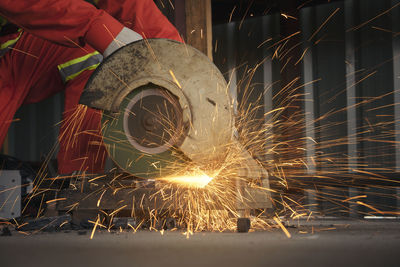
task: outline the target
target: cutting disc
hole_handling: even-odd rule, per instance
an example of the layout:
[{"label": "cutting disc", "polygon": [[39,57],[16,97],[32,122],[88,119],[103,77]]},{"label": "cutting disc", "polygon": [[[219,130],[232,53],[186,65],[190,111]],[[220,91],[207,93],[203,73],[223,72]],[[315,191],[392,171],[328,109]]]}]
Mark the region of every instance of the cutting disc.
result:
[{"label": "cutting disc", "polygon": [[79,103],[103,110],[102,127],[103,138],[110,156],[120,168],[139,177],[152,178],[168,175],[176,171],[176,167],[183,166],[187,160],[192,160],[200,167],[216,160],[223,160],[226,155],[226,146],[232,141],[233,123],[232,100],[229,94],[227,85],[222,75],[212,62],[203,54],[190,46],[166,39],[147,39],[130,44],[118,50],[103,61],[89,80]]},{"label": "cutting disc", "polygon": [[[176,98],[166,90],[153,88],[141,88],[125,98],[129,101],[125,101],[123,106],[124,110],[121,120],[123,120],[123,131],[131,145],[136,149],[144,153],[151,154],[158,154],[164,152],[174,146],[180,146],[179,142],[184,136],[182,110]],[[128,104],[125,107],[125,102]]]},{"label": "cutting disc", "polygon": [[172,173],[174,168],[178,165],[184,164],[185,160],[175,147],[179,147],[186,135],[183,125],[183,117],[182,110],[176,98],[166,90],[158,87],[154,86],[144,86],[133,91],[125,97],[120,106],[120,112],[115,113],[108,111],[103,111],[102,124],[102,130],[103,140],[111,157],[119,167],[139,177],[148,178],[153,178]]}]

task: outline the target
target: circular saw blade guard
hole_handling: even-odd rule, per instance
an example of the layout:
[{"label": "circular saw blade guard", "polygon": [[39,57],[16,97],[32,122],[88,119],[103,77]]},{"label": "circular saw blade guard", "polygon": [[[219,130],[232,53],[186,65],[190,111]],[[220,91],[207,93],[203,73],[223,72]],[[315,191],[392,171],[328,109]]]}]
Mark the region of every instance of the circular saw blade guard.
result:
[{"label": "circular saw blade guard", "polygon": [[104,60],[90,78],[81,97],[80,103],[90,107],[103,110],[102,127],[103,139],[110,156],[120,168],[138,177],[152,178],[170,174],[173,170],[172,165],[184,164],[184,159],[190,159],[200,167],[216,160],[223,162],[226,152],[226,146],[232,142],[233,124],[232,102],[226,81],[218,69],[204,54],[188,45],[165,39],[148,39],[132,43],[123,47]]}]

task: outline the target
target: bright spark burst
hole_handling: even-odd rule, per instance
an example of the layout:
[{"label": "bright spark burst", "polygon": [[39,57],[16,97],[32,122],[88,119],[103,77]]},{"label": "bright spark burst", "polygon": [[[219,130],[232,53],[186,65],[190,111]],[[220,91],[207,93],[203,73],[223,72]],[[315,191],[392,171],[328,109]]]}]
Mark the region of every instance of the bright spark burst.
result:
[{"label": "bright spark burst", "polygon": [[173,176],[169,177],[161,178],[159,180],[175,184],[177,184],[188,187],[189,188],[203,188],[209,184],[214,178],[209,176],[205,174],[197,174],[193,173],[195,174],[190,174],[179,176]]}]

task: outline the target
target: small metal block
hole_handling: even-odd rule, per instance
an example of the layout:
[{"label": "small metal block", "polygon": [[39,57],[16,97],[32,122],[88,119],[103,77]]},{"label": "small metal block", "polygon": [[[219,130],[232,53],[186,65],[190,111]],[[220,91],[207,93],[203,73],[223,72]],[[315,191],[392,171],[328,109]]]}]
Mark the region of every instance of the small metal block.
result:
[{"label": "small metal block", "polygon": [[1,170],[0,173],[0,218],[10,219],[19,217],[21,214],[21,176],[19,170]]},{"label": "small metal block", "polygon": [[237,221],[237,231],[241,233],[244,233],[248,232],[251,226],[250,219],[248,218],[238,218]]},{"label": "small metal block", "polygon": [[118,228],[127,229],[131,227],[129,226],[133,227],[137,227],[137,223],[135,219],[134,218],[122,217],[117,217],[113,218],[113,229],[120,229]]},{"label": "small metal block", "polygon": [[12,234],[8,227],[3,227],[2,231],[1,232],[0,236],[12,236]]}]

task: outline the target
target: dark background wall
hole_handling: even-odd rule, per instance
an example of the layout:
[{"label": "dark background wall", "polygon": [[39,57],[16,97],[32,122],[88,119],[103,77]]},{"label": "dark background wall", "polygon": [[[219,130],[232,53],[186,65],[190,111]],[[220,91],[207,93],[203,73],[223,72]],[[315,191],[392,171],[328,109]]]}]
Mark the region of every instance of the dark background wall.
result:
[{"label": "dark background wall", "polygon": [[[398,54],[398,27],[399,23],[398,8],[399,1],[346,0],[328,3],[320,1],[317,5],[305,6],[285,14],[274,4],[258,10],[275,10],[275,13],[263,12],[252,15],[249,8],[248,18],[225,23],[219,21],[214,27],[214,60],[228,80],[233,78],[233,83],[238,86],[238,98],[240,103],[244,89],[243,84],[247,72],[258,66],[251,80],[253,90],[250,97],[244,105],[248,105],[256,100],[260,94],[264,94],[264,112],[286,104],[283,98],[275,97],[284,86],[297,78],[298,93],[302,95],[300,100],[303,111],[304,125],[302,135],[310,138],[304,142],[305,153],[304,157],[309,163],[309,172],[333,168],[351,172],[355,169],[360,169],[378,172],[392,172],[398,170],[398,121],[396,96],[398,98]],[[293,42],[283,45],[278,41],[298,32],[295,36],[288,40]],[[329,165],[328,156],[333,163]],[[273,56],[276,51],[278,56]]]},{"label": "dark background wall", "polygon": [[[290,106],[285,112],[274,120],[287,122],[260,125],[266,129],[266,141],[284,144],[289,148],[278,149],[278,154],[268,155],[274,159],[266,167],[277,173],[274,163],[281,165],[286,162],[296,167],[284,167],[288,185],[287,192],[292,192],[294,196],[328,214],[358,215],[367,213],[369,209],[364,206],[342,204],[342,200],[351,197],[365,195],[364,202],[384,211],[394,211],[400,203],[399,186],[399,106],[399,37],[400,1],[347,0],[343,1],[309,1],[307,5],[269,2],[262,7],[243,9],[243,5],[238,4],[231,7],[231,12],[241,10],[238,16],[220,16],[213,28],[214,61],[230,82],[232,91],[236,89],[240,105],[245,106],[257,103],[262,105],[257,118],[269,120],[262,115],[276,108]],[[296,92],[282,90],[292,81]],[[282,188],[282,176],[275,181]],[[248,83],[252,89],[250,94],[246,93]],[[252,0],[253,6],[261,3]]]}]

